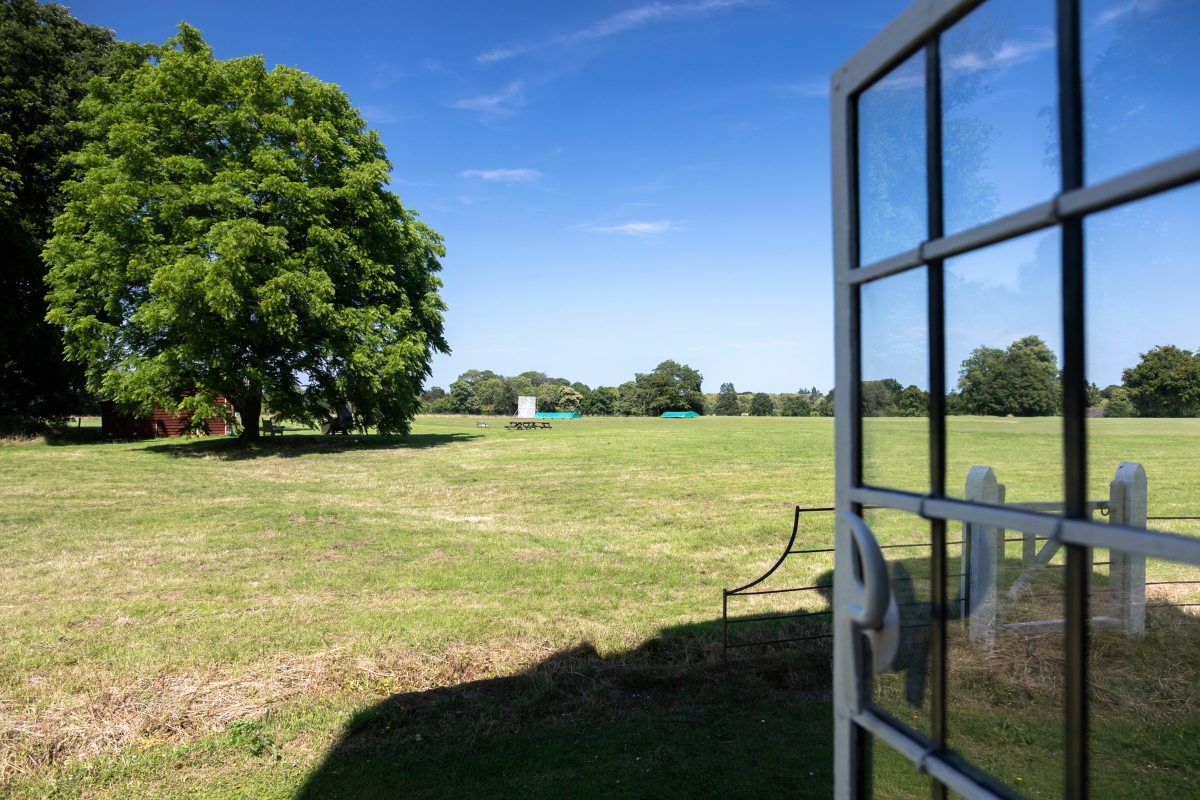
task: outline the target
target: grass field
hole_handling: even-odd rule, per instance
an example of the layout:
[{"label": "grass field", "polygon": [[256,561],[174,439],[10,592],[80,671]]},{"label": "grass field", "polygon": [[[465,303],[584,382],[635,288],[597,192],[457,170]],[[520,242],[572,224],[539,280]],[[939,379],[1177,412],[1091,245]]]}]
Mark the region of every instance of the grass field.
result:
[{"label": "grass field", "polygon": [[[720,588],[750,581],[776,560],[790,529],[793,505],[824,506],[833,498],[832,420],[815,418],[587,419],[556,423],[551,431],[512,432],[461,418],[420,418],[407,440],[290,434],[249,447],[223,440],[104,443],[38,442],[0,447],[0,631],[0,739],[4,790],[13,796],[403,797],[828,796],[831,787],[827,656],[823,644],[720,660]],[[1113,663],[1140,665],[1100,674],[1142,705],[1104,699],[1116,720],[1144,708],[1154,721],[1174,707],[1175,729],[1140,726],[1145,769],[1131,762],[1108,766],[1120,780],[1149,780],[1141,796],[1180,796],[1200,781],[1199,759],[1187,755],[1200,736],[1200,650],[1187,612],[1173,611],[1139,646],[1112,641]],[[1014,679],[1010,668],[1056,648],[1024,643],[999,662],[976,662],[963,650],[960,748],[992,770],[1017,766],[1054,798],[1054,657]],[[1096,491],[1103,497],[1117,460],[1142,460],[1151,478],[1151,514],[1200,514],[1200,421],[1093,420]],[[978,462],[992,465],[1013,499],[1051,499],[1060,483],[1055,420],[950,420],[951,476]],[[872,420],[874,474],[887,485],[904,485],[921,469],[924,432],[918,420]],[[742,615],[783,608],[822,609],[826,599],[814,591],[730,608]],[[776,585],[827,578],[831,560],[820,555],[786,564]],[[917,542],[928,528],[921,520],[874,519],[885,542]],[[830,515],[805,515],[797,546],[829,546]],[[899,796],[922,789],[882,755],[880,783]],[[1127,746],[1115,725],[1097,727],[1097,752]],[[906,687],[883,680],[879,702],[902,709]],[[1176,566],[1153,564],[1150,579],[1199,578]],[[1177,602],[1200,601],[1186,586],[1162,588]],[[1195,534],[1195,522],[1174,522],[1172,530]],[[919,639],[906,650],[913,676]],[[917,557],[901,566],[920,576]]]}]

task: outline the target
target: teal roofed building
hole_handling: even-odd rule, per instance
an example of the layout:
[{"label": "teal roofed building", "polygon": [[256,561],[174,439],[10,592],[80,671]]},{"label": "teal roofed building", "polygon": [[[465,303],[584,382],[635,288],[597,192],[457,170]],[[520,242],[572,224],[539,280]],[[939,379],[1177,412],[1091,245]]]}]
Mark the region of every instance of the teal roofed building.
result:
[{"label": "teal roofed building", "polygon": [[663,418],[691,418],[700,416],[696,411],[675,411],[673,412],[665,412],[660,416]]}]

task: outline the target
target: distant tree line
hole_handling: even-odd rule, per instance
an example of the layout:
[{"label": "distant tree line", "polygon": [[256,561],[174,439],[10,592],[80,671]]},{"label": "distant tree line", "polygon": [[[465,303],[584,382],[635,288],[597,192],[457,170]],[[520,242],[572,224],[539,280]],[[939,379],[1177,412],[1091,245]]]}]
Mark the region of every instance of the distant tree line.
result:
[{"label": "distant tree line", "polygon": [[822,394],[815,386],[811,389],[802,389],[793,394],[785,393],[778,394],[737,392],[732,383],[723,383],[717,395],[707,395],[713,414],[719,416],[786,416],[790,417],[833,416],[833,392]]},{"label": "distant tree line", "polygon": [[[535,396],[539,411],[575,411],[587,415],[620,416],[657,416],[666,411],[687,411],[719,416],[833,417],[835,392],[822,393],[815,387],[791,393],[738,392],[732,383],[723,383],[716,394],[701,393],[702,375],[689,367],[669,360],[617,387],[600,386],[593,389],[583,383],[550,377],[545,372],[527,372],[508,377],[490,371],[467,370],[446,391],[435,385],[421,395],[423,413],[514,415],[518,396]],[[1004,348],[978,347],[961,364],[956,388],[945,397],[948,415],[1049,416],[1062,414],[1062,380],[1055,353],[1038,336],[1027,336]],[[1122,385],[1089,386],[1088,405],[1108,417],[1200,417],[1200,354],[1167,344],[1143,353],[1139,365],[1123,370]],[[929,393],[914,385],[903,386],[899,381],[890,378],[862,382],[861,404],[864,417],[928,417]]]},{"label": "distant tree line", "polygon": [[519,396],[537,397],[537,410],[545,412],[576,412],[587,415],[616,416],[658,416],[667,411],[694,411],[702,415],[707,412],[705,396],[701,393],[702,375],[688,366],[667,359],[648,373],[635,373],[634,379],[616,387],[600,386],[593,389],[586,384],[548,376],[545,372],[530,371],[514,376],[504,376],[489,370],[468,370],[451,383],[449,393],[437,386],[429,388],[421,396],[423,413],[515,415]]},{"label": "distant tree line", "polygon": [[[978,347],[961,363],[957,388],[946,396],[947,415],[1049,416],[1062,414],[1062,380],[1055,353],[1037,336],[1028,336],[1016,341],[1007,348]],[[1101,389],[1092,383],[1088,388],[1088,407],[1101,410],[1104,417],[1200,417],[1200,353],[1168,345],[1156,347],[1141,355],[1141,363],[1122,372],[1122,383]],[[928,393],[913,385],[905,387],[891,378],[863,382],[861,399],[863,416],[928,416]]]}]

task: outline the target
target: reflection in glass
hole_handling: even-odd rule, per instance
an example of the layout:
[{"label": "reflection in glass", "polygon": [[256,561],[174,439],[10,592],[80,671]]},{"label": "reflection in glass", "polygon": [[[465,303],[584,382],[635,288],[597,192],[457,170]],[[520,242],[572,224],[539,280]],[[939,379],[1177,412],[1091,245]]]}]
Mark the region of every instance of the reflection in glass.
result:
[{"label": "reflection in glass", "polygon": [[1054,7],[1048,0],[990,0],[943,34],[941,41],[945,226],[947,236],[1051,198],[1061,188],[1058,173]]},{"label": "reflection in glass", "polygon": [[930,720],[929,654],[930,590],[930,526],[927,521],[909,513],[888,509],[863,510],[863,518],[883,548],[901,619],[900,646],[891,670],[874,677],[872,688],[872,701],[898,720],[927,736],[931,735]]},{"label": "reflection in glass", "polygon": [[1192,0],[1084,0],[1082,7],[1084,26],[1084,50],[1085,170],[1088,183],[1096,183],[1200,146],[1200,47],[1196,46],[1200,28],[1200,4]]},{"label": "reflection in glass", "polygon": [[[1087,355],[1091,407],[1088,422],[1089,499],[1107,502],[1108,521],[1138,528],[1146,527],[1200,537],[1200,520],[1161,517],[1200,517],[1200,316],[1195,311],[1200,291],[1200,186],[1191,186],[1085,219]],[[1093,615],[1107,617],[1092,633],[1090,662],[1093,687],[1091,740],[1093,796],[1122,797],[1115,785],[1128,779],[1127,759],[1132,744],[1151,786],[1164,797],[1196,796],[1200,776],[1195,751],[1200,732],[1200,567],[1096,548],[1091,604]]]},{"label": "reflection in glass", "polygon": [[918,52],[861,95],[858,101],[860,243],[860,264],[865,265],[913,248],[926,239],[927,230],[925,148],[924,53]]},{"label": "reflection in glass", "polygon": [[923,267],[866,284],[860,289],[863,479],[867,484],[924,493],[929,490],[928,455],[928,393],[927,274]]},{"label": "reflection in glass", "polygon": [[1031,510],[1060,513],[1063,490],[1060,357],[1062,351],[1059,230],[1053,229],[1024,236],[945,261],[946,369],[947,400],[946,441],[947,462],[946,489],[949,496],[966,497],[969,471],[976,466],[990,467],[1007,489],[1007,502],[1024,504]]},{"label": "reflection in glass", "polygon": [[[947,746],[1017,793],[1030,798],[1063,798],[1063,790],[1064,552],[1056,543],[989,526],[947,523],[947,537],[964,553],[959,562],[958,595],[947,626]],[[978,468],[971,476],[969,494],[987,503],[1004,494],[992,471]],[[1039,564],[1027,544],[1030,540],[1049,561]]]},{"label": "reflection in glass", "polygon": [[872,790],[869,796],[876,800],[912,800],[917,797],[923,800],[930,797],[932,783],[929,777],[916,771],[909,760],[895,751],[888,744],[874,739],[871,744]]}]

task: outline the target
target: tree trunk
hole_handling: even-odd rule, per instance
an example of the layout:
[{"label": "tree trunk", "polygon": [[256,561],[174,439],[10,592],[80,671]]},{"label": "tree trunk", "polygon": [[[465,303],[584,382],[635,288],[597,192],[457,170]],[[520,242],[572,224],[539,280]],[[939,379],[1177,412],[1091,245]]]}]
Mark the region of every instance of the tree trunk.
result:
[{"label": "tree trunk", "polygon": [[243,429],[239,438],[243,440],[251,440],[260,438],[262,402],[261,393],[252,391],[235,401],[235,410],[240,413]]}]

